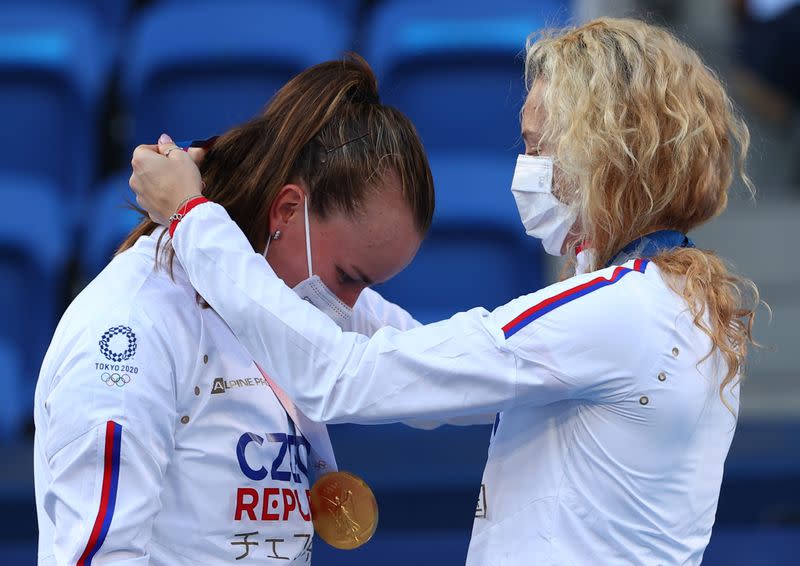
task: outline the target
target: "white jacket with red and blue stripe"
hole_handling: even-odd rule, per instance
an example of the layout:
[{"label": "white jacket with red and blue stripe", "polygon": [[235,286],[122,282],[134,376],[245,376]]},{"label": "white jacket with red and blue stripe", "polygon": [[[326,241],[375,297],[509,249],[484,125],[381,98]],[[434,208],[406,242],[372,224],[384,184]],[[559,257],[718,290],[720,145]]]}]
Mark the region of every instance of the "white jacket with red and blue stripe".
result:
[{"label": "white jacket with red and blue stripe", "polygon": [[[309,441],[289,417],[249,355],[215,311],[203,307],[178,261],[174,265],[174,281],[164,268],[154,269],[157,235],[142,237],[131,249],[121,254],[75,299],[60,322],[42,366],[35,397],[35,478],[39,533],[39,565],[80,566],[123,563],[127,565],[308,564],[311,557],[312,528],[308,500],[309,476],[324,470],[325,463],[309,459]],[[351,325],[368,334],[386,323],[406,328],[417,325],[408,314],[367,289],[357,302]]]},{"label": "white jacket with red and blue stripe", "polygon": [[197,206],[178,226],[172,242],[194,286],[228,324],[244,346],[309,417],[318,421],[371,423],[420,419],[442,420],[498,412],[483,479],[467,562],[471,566],[700,564],[714,521],[724,464],[736,424],[738,387],[719,392],[728,368],[706,334],[695,323],[684,299],[670,287],[656,264],[641,258],[575,277],[518,298],[494,310],[476,308],[448,320],[404,331],[384,327],[369,338],[342,330],[283,285],[219,205],[210,203]]}]

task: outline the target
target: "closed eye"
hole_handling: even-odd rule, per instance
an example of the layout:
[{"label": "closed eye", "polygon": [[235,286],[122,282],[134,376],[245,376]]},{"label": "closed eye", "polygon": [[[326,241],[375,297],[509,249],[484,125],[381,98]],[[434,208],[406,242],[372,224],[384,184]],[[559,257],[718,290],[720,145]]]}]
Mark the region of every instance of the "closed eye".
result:
[{"label": "closed eye", "polygon": [[347,274],[344,270],[337,266],[336,269],[337,273],[337,277],[340,284],[345,285],[353,285],[359,283],[363,283],[363,282]]}]

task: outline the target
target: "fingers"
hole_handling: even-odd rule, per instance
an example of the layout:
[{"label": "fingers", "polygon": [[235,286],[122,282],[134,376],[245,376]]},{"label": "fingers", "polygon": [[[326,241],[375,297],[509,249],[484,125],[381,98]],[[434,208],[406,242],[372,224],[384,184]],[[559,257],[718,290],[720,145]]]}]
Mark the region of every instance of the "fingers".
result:
[{"label": "fingers", "polygon": [[157,145],[139,145],[134,150],[131,162],[132,167],[134,171],[138,171],[146,161],[148,159],[158,154],[159,149]]},{"label": "fingers", "polygon": [[[146,146],[147,148],[155,147],[160,154],[168,158],[173,154],[178,155],[181,153],[186,153],[196,165],[199,165],[203,160],[207,152],[207,148],[182,148],[174,143],[174,142],[168,134],[162,134],[159,139],[157,146]],[[184,150],[180,153],[175,150]]]},{"label": "fingers", "polygon": [[158,147],[163,156],[164,152],[177,146],[169,135],[165,133],[162,133],[158,140]]},{"label": "fingers", "polygon": [[169,135],[165,133],[160,136],[158,143],[158,150],[160,154],[168,158],[169,158],[172,153],[178,154],[183,153],[182,148],[176,145]]},{"label": "fingers", "polygon": [[163,134],[156,145],[142,145],[136,148],[132,160],[133,173],[129,179],[129,184],[139,206],[147,211],[153,221],[163,225],[185,197],[202,192],[203,182],[194,157],[176,145],[168,135]]},{"label": "fingers", "polygon": [[169,158],[172,153],[176,153],[176,155],[183,153],[183,149],[173,143],[170,144],[159,144],[158,148],[160,154],[168,158]]}]

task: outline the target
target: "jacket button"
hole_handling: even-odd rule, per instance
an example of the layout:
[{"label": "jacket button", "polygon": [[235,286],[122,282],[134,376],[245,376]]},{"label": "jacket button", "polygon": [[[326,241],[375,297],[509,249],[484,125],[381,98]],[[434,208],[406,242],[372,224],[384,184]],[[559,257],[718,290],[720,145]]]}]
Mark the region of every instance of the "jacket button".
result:
[{"label": "jacket button", "polygon": [[180,420],[182,424],[188,424],[190,419],[189,418],[188,416],[182,416]]},{"label": "jacket button", "polygon": [[642,396],[639,400],[640,404],[643,405],[643,406],[648,404],[649,402],[649,398],[646,396]]},{"label": "jacket button", "polygon": [[206,364],[208,363],[208,355],[204,355],[203,358],[203,363]]},{"label": "jacket button", "polygon": [[672,350],[672,353],[674,357],[678,357],[679,353],[679,349],[676,347],[675,346]]},{"label": "jacket button", "polygon": [[658,380],[662,382],[664,382],[667,378],[667,376],[665,372],[662,372],[658,374]]},{"label": "jacket button", "polygon": [[197,386],[195,386],[194,390],[194,394],[197,396],[199,396],[201,391],[199,387]]}]

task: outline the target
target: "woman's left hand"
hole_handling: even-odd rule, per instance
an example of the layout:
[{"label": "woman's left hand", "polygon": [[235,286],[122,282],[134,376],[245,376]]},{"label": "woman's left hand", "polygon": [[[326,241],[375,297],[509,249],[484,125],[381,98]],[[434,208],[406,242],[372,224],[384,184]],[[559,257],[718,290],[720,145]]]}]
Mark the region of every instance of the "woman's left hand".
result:
[{"label": "woman's left hand", "polygon": [[134,171],[128,183],[136,196],[137,204],[149,213],[151,220],[167,226],[169,217],[176,212],[179,205],[187,198],[202,193],[202,180],[197,163],[204,157],[204,152],[196,152],[191,155],[177,146],[168,135],[163,134],[159,140],[158,145],[140,145],[135,149],[131,163]]}]

